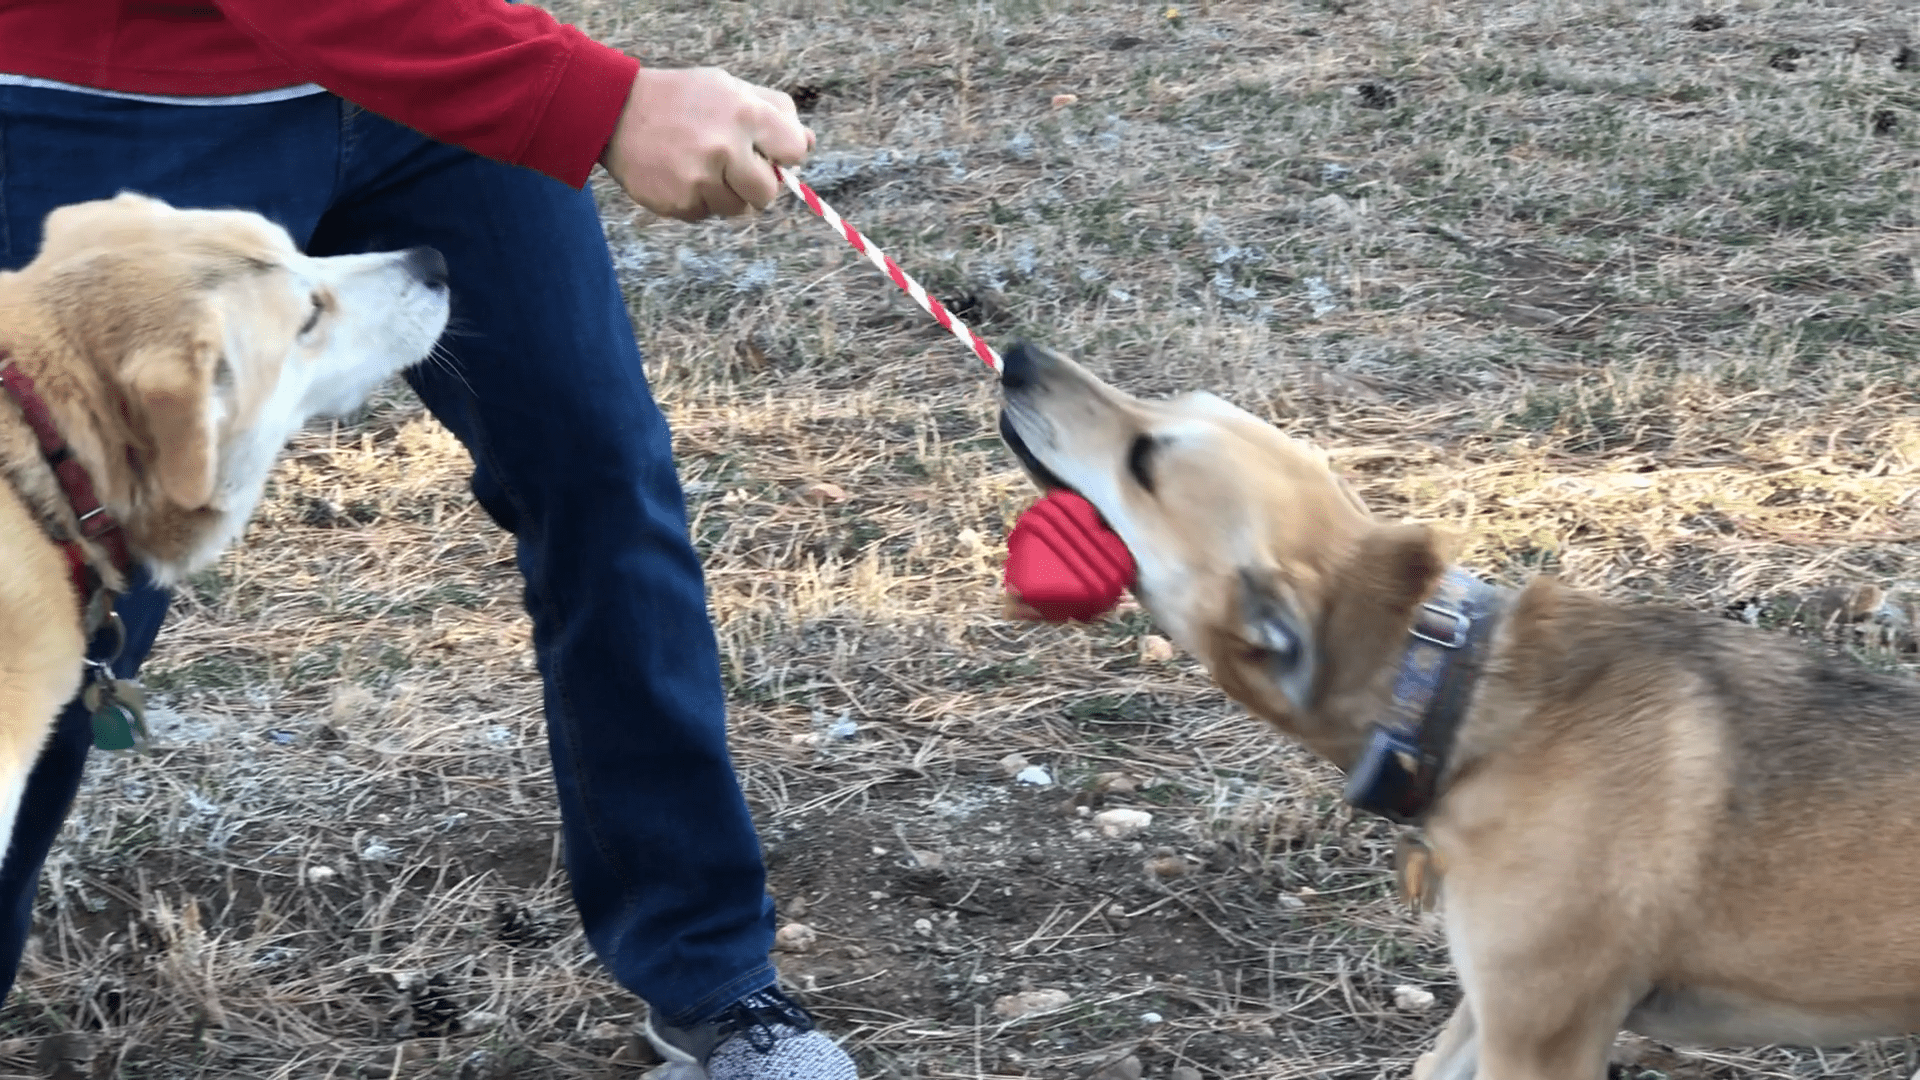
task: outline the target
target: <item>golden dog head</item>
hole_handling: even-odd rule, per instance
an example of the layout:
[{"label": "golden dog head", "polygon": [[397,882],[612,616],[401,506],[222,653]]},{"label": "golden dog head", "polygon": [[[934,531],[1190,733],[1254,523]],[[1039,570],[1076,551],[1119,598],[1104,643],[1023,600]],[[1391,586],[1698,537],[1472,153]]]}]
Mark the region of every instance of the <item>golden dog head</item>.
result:
[{"label": "golden dog head", "polygon": [[1135,595],[1176,642],[1198,658],[1227,693],[1344,768],[1358,751],[1366,728],[1353,715],[1378,695],[1391,650],[1397,649],[1415,608],[1446,568],[1441,540],[1426,527],[1379,525],[1316,450],[1212,394],[1194,393],[1163,401],[1143,401],[1107,385],[1071,359],[1024,344],[1004,355],[1001,434],[1042,487],[1069,487],[1090,501],[1127,544],[1140,567]]},{"label": "golden dog head", "polygon": [[427,356],[449,316],[445,262],[431,249],[322,258],[303,255],[283,229],[254,213],[226,210],[182,210],[140,195],[124,195],[55,209],[46,220],[42,246],[34,261],[16,274],[2,275],[8,336],[41,353],[33,362],[74,446],[157,577],[165,581],[203,562],[237,534],[257,501],[274,458],[294,431],[309,419],[355,409],[382,380]]}]

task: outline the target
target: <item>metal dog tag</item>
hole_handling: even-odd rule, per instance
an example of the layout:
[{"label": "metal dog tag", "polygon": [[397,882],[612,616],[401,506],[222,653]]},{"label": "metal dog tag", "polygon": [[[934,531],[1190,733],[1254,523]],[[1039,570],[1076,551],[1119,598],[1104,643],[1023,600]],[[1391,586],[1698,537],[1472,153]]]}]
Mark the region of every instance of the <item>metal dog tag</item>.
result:
[{"label": "metal dog tag", "polygon": [[1440,881],[1443,870],[1439,856],[1420,839],[1402,834],[1396,843],[1395,862],[1398,881],[1403,900],[1416,912],[1432,911],[1438,902]]},{"label": "metal dog tag", "polygon": [[99,749],[114,751],[135,749],[151,741],[145,718],[144,690],[137,682],[109,677],[102,669],[98,671],[82,692],[82,704],[90,713],[94,746]]},{"label": "metal dog tag", "polygon": [[117,702],[108,702],[92,712],[93,745],[98,749],[111,751],[130,750],[136,746],[135,729],[132,714]]}]

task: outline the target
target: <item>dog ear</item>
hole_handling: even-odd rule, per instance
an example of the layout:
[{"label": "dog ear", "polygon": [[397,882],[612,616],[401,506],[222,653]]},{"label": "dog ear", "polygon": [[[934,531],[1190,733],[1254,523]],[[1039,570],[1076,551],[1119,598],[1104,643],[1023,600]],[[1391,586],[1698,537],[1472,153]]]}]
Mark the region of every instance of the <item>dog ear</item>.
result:
[{"label": "dog ear", "polygon": [[1314,628],[1301,611],[1293,591],[1271,570],[1246,570],[1241,571],[1239,608],[1244,624],[1240,635],[1260,668],[1281,691],[1295,710],[1304,713],[1312,703],[1318,659]]},{"label": "dog ear", "polygon": [[1328,657],[1323,693],[1340,693],[1354,688],[1378,671],[1379,650],[1395,648],[1403,639],[1415,607],[1428,595],[1446,571],[1450,555],[1445,537],[1423,523],[1370,527],[1336,571],[1324,630],[1329,639],[1342,643],[1337,656]]},{"label": "dog ear", "polygon": [[186,509],[200,509],[211,503],[216,481],[215,403],[212,392],[214,369],[219,357],[218,336],[195,335],[179,342],[138,346],[127,357],[122,368],[137,423],[143,423],[152,453],[152,467],[160,487],[168,499]]},{"label": "dog ear", "polygon": [[1374,528],[1362,537],[1356,554],[1348,565],[1354,586],[1373,603],[1384,605],[1397,618],[1411,612],[1418,603],[1429,594],[1446,571],[1450,557],[1449,542],[1437,531],[1426,524],[1409,523]]}]

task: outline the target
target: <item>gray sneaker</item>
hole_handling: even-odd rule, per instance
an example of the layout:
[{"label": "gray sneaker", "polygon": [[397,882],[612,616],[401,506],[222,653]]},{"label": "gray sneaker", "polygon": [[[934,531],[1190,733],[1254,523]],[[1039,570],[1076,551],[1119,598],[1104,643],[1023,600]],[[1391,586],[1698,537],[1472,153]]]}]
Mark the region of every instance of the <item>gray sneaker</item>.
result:
[{"label": "gray sneaker", "polygon": [[836,1043],[816,1030],[811,1016],[774,987],[745,996],[710,1020],[684,1029],[658,1023],[650,1013],[645,1026],[646,1037],[667,1062],[647,1075],[652,1080],[859,1080],[853,1061]]}]

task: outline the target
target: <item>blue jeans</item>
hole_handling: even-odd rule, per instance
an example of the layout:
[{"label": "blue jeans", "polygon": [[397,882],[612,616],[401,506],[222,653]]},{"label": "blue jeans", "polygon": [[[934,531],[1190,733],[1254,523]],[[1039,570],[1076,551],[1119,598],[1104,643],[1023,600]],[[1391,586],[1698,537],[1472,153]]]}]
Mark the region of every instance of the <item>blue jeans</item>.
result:
[{"label": "blue jeans", "polygon": [[[458,372],[426,364],[407,373],[415,392],[473,455],[472,491],[493,520],[515,534],[540,672],[571,887],[590,942],[616,978],[676,1026],[703,1020],[746,993],[771,985],[772,910],[756,835],[727,750],[718,655],[664,419],[653,401],[592,198],[548,178],[434,141],[327,94],[247,106],[177,106],[126,101],[56,90],[0,86],[0,268],[24,265],[37,250],[42,219],[52,207],[132,189],[185,206],[237,206],[265,213],[316,256],[431,244],[447,257],[456,333],[443,341]],[[78,785],[90,740],[89,720],[70,704],[32,776],[0,882],[0,993],[10,986],[30,923],[34,883]],[[130,674],[153,639],[168,605],[165,593],[143,587],[119,601],[132,643],[120,666]]]}]

